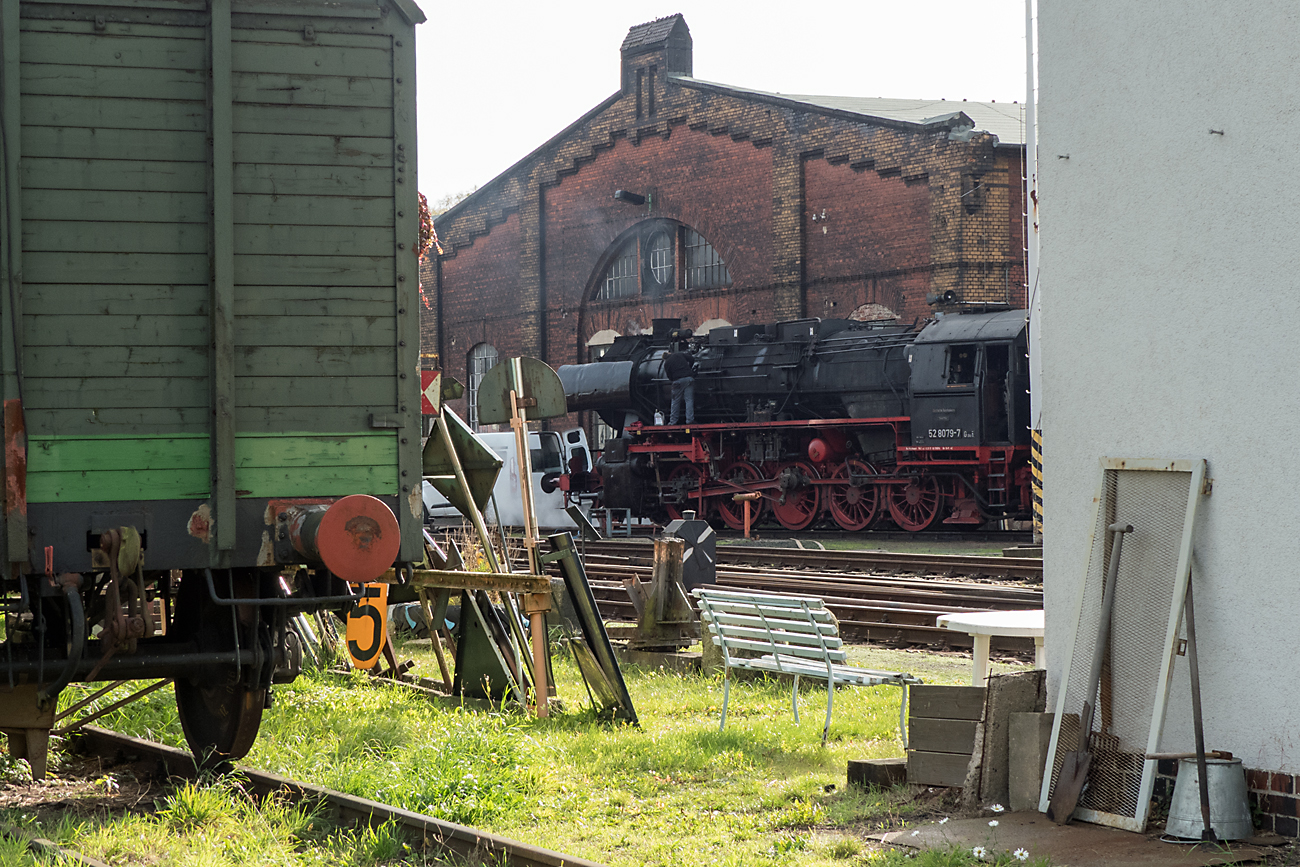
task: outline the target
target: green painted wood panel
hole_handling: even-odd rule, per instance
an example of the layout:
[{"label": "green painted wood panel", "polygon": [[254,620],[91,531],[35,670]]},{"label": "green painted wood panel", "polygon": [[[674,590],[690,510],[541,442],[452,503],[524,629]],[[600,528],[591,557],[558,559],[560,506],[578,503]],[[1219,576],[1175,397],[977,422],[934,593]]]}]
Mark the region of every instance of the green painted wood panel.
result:
[{"label": "green painted wood panel", "polygon": [[369,434],[331,435],[294,433],[257,435],[239,434],[236,441],[236,465],[238,469],[259,468],[337,467],[352,466],[395,466],[397,457],[396,434],[390,431],[377,431]]},{"label": "green painted wood panel", "polygon": [[337,196],[301,196],[241,195],[236,197],[234,206],[236,223],[294,224],[299,225],[373,227],[390,227],[394,224],[391,199],[381,197],[369,198]]},{"label": "green painted wood panel", "polygon": [[[158,284],[196,284],[207,280],[209,276],[208,256],[200,254],[94,253],[66,252],[40,252],[24,256],[24,283],[70,283],[129,284],[147,283]],[[255,282],[275,282],[259,280]]]},{"label": "green painted wood panel", "polygon": [[342,106],[380,108],[391,108],[392,85],[389,78],[363,78],[359,77],[245,72],[236,72],[233,76],[234,98],[236,102],[251,104]]},{"label": "green painted wood panel", "polygon": [[[24,189],[43,189],[73,191],[169,192],[206,194],[207,170],[203,163],[120,159],[45,158],[24,155],[22,167],[22,180]],[[150,136],[133,133],[136,138],[146,138]]]},{"label": "green painted wood panel", "polygon": [[[125,500],[151,500],[207,497],[210,447],[207,434],[160,436],[35,436],[29,439],[28,502],[85,502]],[[271,435],[241,434],[236,436],[237,491],[242,497],[339,496],[353,493],[392,494],[396,487],[396,433],[386,431],[352,435],[299,433]]]},{"label": "green painted wood panel", "polygon": [[126,379],[88,374],[83,378],[51,378],[28,375],[25,379],[24,405],[36,409],[95,409],[106,407],[168,408],[173,407],[207,407],[209,403],[207,376],[187,377],[176,376]]},{"label": "green painted wood panel", "polygon": [[[359,21],[355,27],[364,28],[362,32],[346,32],[334,29],[332,23],[328,31],[318,27],[314,44],[318,47],[334,49],[367,48],[387,53],[391,44],[391,37],[386,33],[375,34],[364,30],[376,30],[375,25]],[[237,52],[254,45],[266,46],[282,51],[287,47],[304,47],[300,31],[286,30],[254,29],[236,26],[233,31]],[[250,64],[240,64],[238,68],[259,71],[286,71],[290,70],[267,69]],[[321,13],[328,14],[323,7]]]},{"label": "green painted wood panel", "polygon": [[203,28],[174,27],[170,28],[157,28],[139,35],[124,35],[104,33],[39,32],[25,28],[21,48],[24,63],[46,63],[105,67],[194,70],[207,68],[205,45],[206,34]]},{"label": "green painted wood panel", "polygon": [[240,433],[267,432],[273,433],[287,430],[320,432],[351,431],[358,432],[371,430],[371,414],[392,411],[383,407],[332,406],[326,407],[276,406],[240,407],[238,419]]},{"label": "green painted wood panel", "polygon": [[236,349],[235,366],[237,377],[256,376],[279,370],[312,370],[317,376],[335,377],[358,376],[392,376],[394,350],[389,346],[374,347],[338,347],[322,346],[300,347],[272,346],[261,347],[247,346]]},{"label": "green painted wood panel", "polygon": [[256,255],[246,254],[237,256],[235,262],[235,280],[240,285],[263,285],[270,284],[330,286],[373,285],[386,285],[394,279],[394,256],[326,256],[298,257],[291,255]]},{"label": "green painted wood panel", "polygon": [[[134,130],[90,129],[67,127],[36,127],[24,126],[21,137],[24,164],[31,158],[48,158],[69,160],[88,159],[160,161],[178,163],[197,163],[201,169],[205,167],[206,134],[197,132],[151,131],[146,137]],[[149,169],[163,175],[174,174],[178,169],[155,163]],[[191,189],[170,183],[163,186],[156,184],[138,189]],[[71,163],[63,163],[62,168],[71,169]],[[130,187],[107,187],[111,189],[130,189]],[[85,189],[101,189],[98,185]]]},{"label": "green painted wood panel", "polygon": [[237,495],[241,498],[302,497],[339,497],[354,494],[369,494],[375,496],[395,496],[397,491],[397,471],[395,467],[306,467],[287,470],[267,468],[237,470]]},{"label": "green painted wood panel", "polygon": [[[362,137],[276,134],[268,133],[241,133],[234,136],[234,156],[236,163],[264,163],[276,165],[383,167],[392,167],[392,141],[381,137]],[[366,195],[351,189],[336,190],[332,192],[353,195]]]},{"label": "green painted wood panel", "polygon": [[23,202],[23,215],[25,220],[71,220],[182,223],[192,223],[207,226],[207,197],[204,193],[98,191],[45,189],[40,194],[26,197]]},{"label": "green painted wood panel", "polygon": [[[234,130],[240,133],[270,133],[335,135],[346,136],[390,136],[392,131],[391,111],[385,109],[299,105],[270,105],[236,104],[233,108]],[[181,105],[182,103],[160,103],[149,103],[147,107]],[[177,126],[162,125],[148,128],[171,129],[185,128]],[[140,115],[148,114],[144,109],[137,109]],[[62,98],[50,97],[45,99],[57,100]]]},{"label": "green painted wood panel", "polygon": [[379,412],[390,412],[389,406],[397,400],[394,376],[364,376],[330,377],[312,376],[308,370],[306,376],[247,376],[237,378],[235,383],[236,405],[240,407],[300,407],[317,408],[327,416],[336,406],[379,407]]},{"label": "green painted wood panel", "polygon": [[[299,42],[284,44],[274,44],[263,39],[261,32],[253,32],[251,36],[244,37],[250,31],[239,31],[232,46],[233,68],[238,72],[319,75],[348,75],[369,78],[391,78],[391,62],[387,51],[380,48],[346,47],[324,44],[319,34],[316,43]],[[388,41],[386,37],[376,37],[376,45],[379,39]],[[242,41],[246,38],[257,41]]]},{"label": "green painted wood panel", "polygon": [[71,96],[183,100],[202,101],[206,99],[207,76],[201,67],[194,69],[151,69],[77,65],[62,63],[23,63],[21,85],[23,94],[53,96]]},{"label": "green painted wood panel", "polygon": [[[197,131],[206,131],[208,112],[205,103],[194,101],[130,99],[93,99],[78,97],[25,95],[20,102],[25,126],[79,127],[98,129]],[[347,134],[364,134],[364,132],[351,131]],[[348,111],[367,111],[362,108]]]},{"label": "green painted wood panel", "polygon": [[207,317],[209,303],[207,286],[148,285],[144,286],[106,286],[63,284],[33,284],[25,294],[24,314],[36,316],[59,315],[106,315],[129,316],[151,315]]},{"label": "green painted wood panel", "polygon": [[185,347],[169,346],[150,346],[128,347],[119,346],[55,347],[25,347],[24,357],[28,370],[40,370],[49,378],[83,378],[86,371],[93,371],[99,377],[205,377],[209,366],[206,346]]},{"label": "green painted wood panel", "polygon": [[[235,346],[281,346],[312,347],[385,346],[391,349],[397,341],[394,318],[390,315],[370,316],[361,318],[299,315],[287,316],[254,316],[236,318]],[[296,376],[299,371],[288,371]]]},{"label": "green painted wood panel", "polygon": [[[199,407],[129,408],[116,407],[25,409],[29,435],[43,434],[56,432],[67,435],[127,434],[132,435],[150,435],[184,433],[205,433],[211,420],[208,406]],[[255,430],[265,430],[260,414],[256,420]],[[310,425],[298,424],[295,429],[314,429]],[[364,429],[365,425],[359,423],[355,429]],[[334,429],[345,426],[340,422]]]},{"label": "green painted wood panel", "polygon": [[23,226],[24,251],[37,252],[55,252],[72,249],[84,252],[147,253],[206,253],[209,245],[207,227],[199,224],[156,222],[143,223],[114,221],[55,221],[25,220]]},{"label": "green painted wood panel", "polygon": [[319,195],[332,196],[346,193],[363,197],[390,197],[393,189],[392,170],[385,167],[367,168],[346,166],[286,165],[263,163],[240,163],[234,167],[235,194],[255,194],[289,196],[302,195]]},{"label": "green painted wood panel", "polygon": [[33,473],[29,470],[27,485],[29,503],[83,502],[108,502],[122,500],[206,499],[209,495],[208,468],[185,470],[138,470],[50,473]]},{"label": "green painted wood panel", "polygon": [[209,320],[207,316],[73,315],[24,316],[26,344],[32,346],[90,346],[94,345],[125,346],[186,346],[207,345],[209,338]]},{"label": "green painted wood panel", "polygon": [[[246,317],[281,316],[370,317],[392,316],[394,312],[391,300],[348,297],[346,290],[338,294],[343,297],[332,297],[317,287],[292,287],[308,297],[294,298],[277,293],[258,294],[255,287],[240,287],[240,296],[236,298],[235,311],[237,316]],[[364,295],[369,294],[363,289],[358,294]],[[372,290],[376,287],[365,287]]]},{"label": "green painted wood panel", "polygon": [[375,256],[391,255],[393,248],[393,232],[391,228],[304,225],[252,225],[235,225],[234,246],[235,254],[275,254],[288,250],[301,257],[370,255]]}]

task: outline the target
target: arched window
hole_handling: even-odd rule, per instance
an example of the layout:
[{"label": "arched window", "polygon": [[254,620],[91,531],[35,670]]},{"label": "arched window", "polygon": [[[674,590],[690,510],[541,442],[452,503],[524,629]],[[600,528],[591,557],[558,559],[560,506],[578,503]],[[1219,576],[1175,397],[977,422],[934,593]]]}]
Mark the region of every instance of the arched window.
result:
[{"label": "arched window", "polygon": [[661,295],[681,291],[730,288],[732,280],[728,267],[712,244],[693,228],[671,220],[655,219],[645,221],[617,240],[602,259],[606,264],[597,281],[594,300],[605,301],[641,296]]},{"label": "arched window", "polygon": [[481,382],[486,373],[496,365],[498,360],[497,350],[489,344],[481,343],[472,347],[467,360],[467,422],[470,428],[476,432],[479,428],[478,413],[478,393]]}]

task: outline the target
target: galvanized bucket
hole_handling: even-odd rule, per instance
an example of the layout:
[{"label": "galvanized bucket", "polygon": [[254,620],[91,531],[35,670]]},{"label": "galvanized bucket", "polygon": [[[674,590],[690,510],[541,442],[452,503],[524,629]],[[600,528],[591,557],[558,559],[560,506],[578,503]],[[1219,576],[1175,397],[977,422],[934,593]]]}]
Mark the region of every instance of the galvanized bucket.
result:
[{"label": "galvanized bucket", "polygon": [[[1240,759],[1211,759],[1207,760],[1207,787],[1209,792],[1211,827],[1219,840],[1237,840],[1252,837],[1254,832],[1247,796],[1247,788],[1244,770]],[[1201,840],[1204,825],[1201,808],[1199,779],[1196,758],[1183,758],[1180,762],[1165,832],[1170,836],[1188,839]]]}]

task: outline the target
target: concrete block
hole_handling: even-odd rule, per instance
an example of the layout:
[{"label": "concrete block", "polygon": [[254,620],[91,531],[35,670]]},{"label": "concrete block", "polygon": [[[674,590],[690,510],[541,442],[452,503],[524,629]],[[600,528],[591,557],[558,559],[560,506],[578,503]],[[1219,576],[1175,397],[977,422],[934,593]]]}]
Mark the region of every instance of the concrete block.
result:
[{"label": "concrete block", "polygon": [[847,780],[849,785],[864,788],[876,787],[887,788],[907,782],[907,758],[886,758],[884,759],[852,760],[848,761]]},{"label": "concrete block", "polygon": [[1009,789],[1009,807],[1013,812],[1037,811],[1042,780],[1049,747],[1054,717],[1054,713],[1038,712],[1020,712],[1010,714],[1008,751]]},{"label": "concrete block", "polygon": [[1043,711],[1046,698],[1046,680],[1044,671],[1038,670],[1008,675],[990,677],[988,684],[988,696],[963,799],[963,805],[972,808],[993,803],[1006,804],[1009,799],[1009,762],[1008,751],[1010,716],[1015,713]]},{"label": "concrete block", "polygon": [[704,675],[711,675],[721,672],[724,666],[724,661],[721,647],[713,643],[713,637],[706,626],[702,626],[702,645],[701,670]]}]

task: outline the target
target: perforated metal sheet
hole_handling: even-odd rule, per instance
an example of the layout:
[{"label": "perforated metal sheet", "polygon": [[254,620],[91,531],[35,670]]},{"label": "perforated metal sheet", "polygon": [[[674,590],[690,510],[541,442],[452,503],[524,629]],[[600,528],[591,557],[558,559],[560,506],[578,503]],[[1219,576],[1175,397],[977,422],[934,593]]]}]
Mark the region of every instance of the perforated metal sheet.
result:
[{"label": "perforated metal sheet", "polygon": [[1075,815],[1088,821],[1139,831],[1145,828],[1156,763],[1143,757],[1156,750],[1165,710],[1174,641],[1181,613],[1190,561],[1191,532],[1204,478],[1204,461],[1104,460],[1088,564],[1079,598],[1075,633],[1070,643],[1058,697],[1051,749],[1053,760],[1046,771],[1039,810],[1045,810],[1066,754],[1078,748],[1079,715],[1086,700],[1090,667],[1099,630],[1105,577],[1110,566],[1111,536],[1106,529],[1113,523],[1131,524],[1135,529],[1124,538],[1117,575],[1110,633],[1089,743],[1093,757],[1088,782]]}]

